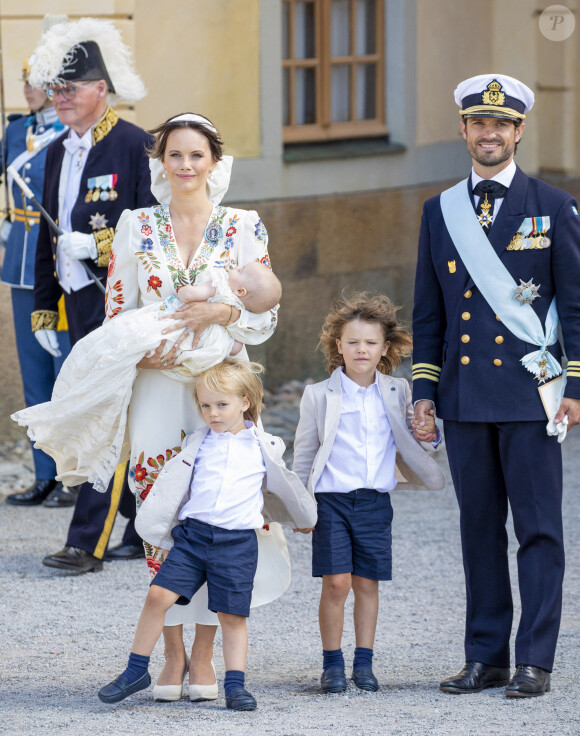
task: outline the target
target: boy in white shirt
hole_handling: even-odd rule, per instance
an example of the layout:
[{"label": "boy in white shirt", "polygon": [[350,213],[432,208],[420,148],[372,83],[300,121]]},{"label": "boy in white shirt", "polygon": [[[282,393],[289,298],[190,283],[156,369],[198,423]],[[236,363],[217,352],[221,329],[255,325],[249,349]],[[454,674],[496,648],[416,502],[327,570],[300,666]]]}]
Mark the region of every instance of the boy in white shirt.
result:
[{"label": "boy in white shirt", "polygon": [[294,471],[315,495],[318,507],[318,519],[313,536],[312,575],[323,577],[319,619],[323,651],[322,692],[342,692],[347,687],[341,642],[344,619],[344,604],[352,587],[354,594],[354,623],[356,644],[352,674],[355,685],[361,690],[378,691],[379,684],[372,670],[373,647],[378,614],[378,582],[391,579],[391,525],[393,514],[389,492],[395,489],[442,489],[445,484],[444,476],[434,461],[428,457],[418,443],[437,431],[432,411],[423,427],[417,427],[413,438],[411,423],[413,414],[410,389],[406,379],[391,377],[392,370],[400,365],[401,357],[410,354],[411,336],[396,320],[397,309],[386,296],[361,293],[338,301],[326,319],[320,340],[330,378],[318,384],[307,386],[302,399],[294,449]]},{"label": "boy in white shirt", "polygon": [[205,581],[208,586],[208,608],[218,613],[223,635],[223,649],[226,671],[224,685],[227,709],[254,710],[257,702],[244,687],[247,641],[246,619],[249,613],[257,556],[256,530],[269,520],[287,523],[301,531],[310,531],[316,521],[316,506],[313,498],[294,473],[286,469],[282,460],[283,441],[258,429],[256,425],[262,402],[262,386],[257,374],[262,366],[232,357],[199,375],[195,383],[196,401],[207,427],[185,438],[182,452],[167,463],[139,510],[137,530],[145,538],[167,548],[173,545],[152,583],[138,624],[127,669],[98,693],[102,702],[115,703],[148,686],[151,680],[148,670],[149,658],[162,631],[166,612],[174,603],[186,605]]}]

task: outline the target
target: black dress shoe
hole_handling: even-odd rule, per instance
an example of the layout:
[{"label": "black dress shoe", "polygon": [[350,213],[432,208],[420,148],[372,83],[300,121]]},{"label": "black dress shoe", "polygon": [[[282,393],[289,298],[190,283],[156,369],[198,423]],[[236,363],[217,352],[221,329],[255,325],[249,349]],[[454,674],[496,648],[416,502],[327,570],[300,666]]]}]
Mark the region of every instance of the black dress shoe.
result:
[{"label": "black dress shoe", "polygon": [[66,488],[58,481],[56,485],[44,502],[44,507],[55,508],[61,508],[74,506],[76,501],[77,495],[76,487]]},{"label": "black dress shoe", "polygon": [[145,554],[143,545],[120,544],[107,550],[104,557],[104,561],[128,560],[144,558]]},{"label": "black dress shoe", "polygon": [[254,697],[244,688],[240,687],[232,692],[230,695],[226,695],[226,708],[229,709],[239,711],[252,711],[257,709],[257,703]]},{"label": "black dress shoe", "polygon": [[542,668],[529,665],[518,665],[515,673],[513,677],[506,688],[505,693],[507,697],[534,697],[543,695],[551,690],[550,679],[550,673]]},{"label": "black dress shoe", "polygon": [[440,690],[447,693],[458,694],[478,693],[487,688],[502,687],[509,683],[510,677],[510,672],[509,668],[502,668],[488,665],[474,661],[469,661],[458,675],[446,679],[440,683]]},{"label": "black dress shoe", "polygon": [[98,692],[98,696],[101,701],[107,703],[116,703],[121,701],[130,695],[146,688],[150,685],[151,681],[150,673],[146,672],[142,677],[130,684],[126,676],[122,675],[118,676],[115,680],[105,686]]},{"label": "black dress shoe", "polygon": [[85,550],[78,548],[69,546],[65,546],[62,550],[54,554],[46,556],[42,561],[42,564],[48,567],[79,574],[101,571],[103,567],[103,561],[95,557]]},{"label": "black dress shoe", "polygon": [[329,667],[323,671],[321,678],[321,688],[324,693],[335,693],[345,691],[347,686],[345,674],[343,668],[336,666],[338,667]]},{"label": "black dress shoe", "polygon": [[6,503],[13,505],[28,506],[41,505],[58,483],[53,479],[40,479],[24,491],[20,493],[10,495],[6,499]]},{"label": "black dress shoe", "polygon": [[377,692],[379,689],[379,685],[377,679],[374,675],[371,668],[369,667],[360,666],[353,670],[352,675],[352,679],[357,688],[368,691]]}]

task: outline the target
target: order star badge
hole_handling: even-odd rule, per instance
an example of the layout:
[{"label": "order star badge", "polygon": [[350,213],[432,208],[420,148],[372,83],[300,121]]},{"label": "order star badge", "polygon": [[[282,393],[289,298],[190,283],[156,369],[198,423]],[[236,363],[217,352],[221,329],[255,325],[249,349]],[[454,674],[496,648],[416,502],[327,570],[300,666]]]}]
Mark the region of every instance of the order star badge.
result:
[{"label": "order star badge", "polygon": [[531,278],[527,283],[520,279],[520,285],[515,288],[515,293],[512,299],[517,299],[522,304],[530,304],[537,298],[541,296],[538,292],[540,285],[536,286]]},{"label": "order star badge", "polygon": [[105,215],[97,212],[95,214],[90,216],[89,223],[93,230],[103,229],[107,227],[108,220]]}]

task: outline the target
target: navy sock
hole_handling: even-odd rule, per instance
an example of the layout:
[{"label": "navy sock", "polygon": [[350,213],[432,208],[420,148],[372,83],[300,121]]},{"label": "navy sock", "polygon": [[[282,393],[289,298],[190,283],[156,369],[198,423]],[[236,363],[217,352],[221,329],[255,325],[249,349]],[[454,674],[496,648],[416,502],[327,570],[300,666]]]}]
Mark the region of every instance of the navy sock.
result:
[{"label": "navy sock", "polygon": [[122,675],[126,676],[129,682],[131,683],[135,682],[147,673],[150,657],[133,653],[131,651],[129,658],[127,667]]},{"label": "navy sock", "polygon": [[244,688],[245,680],[245,672],[234,670],[225,671],[224,687],[225,695],[230,696],[233,692],[239,688]]},{"label": "navy sock", "polygon": [[335,650],[323,650],[323,669],[325,670],[331,667],[338,667],[344,670],[344,660],[343,653],[341,648]]},{"label": "navy sock", "polygon": [[356,647],[355,650],[353,665],[353,670],[355,670],[359,667],[365,667],[372,668],[373,649],[366,648],[360,647]]}]

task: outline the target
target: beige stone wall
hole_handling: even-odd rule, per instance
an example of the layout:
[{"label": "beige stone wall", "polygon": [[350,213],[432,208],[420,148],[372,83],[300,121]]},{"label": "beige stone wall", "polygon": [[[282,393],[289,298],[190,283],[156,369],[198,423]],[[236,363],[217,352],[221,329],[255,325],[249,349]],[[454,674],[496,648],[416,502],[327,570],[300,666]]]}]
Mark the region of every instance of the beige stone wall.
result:
[{"label": "beige stone wall", "polygon": [[196,0],[192,3],[181,0],[164,0],[162,14],[157,0],[139,0],[135,12],[136,39],[135,54],[137,66],[149,90],[148,97],[136,104],[138,123],[146,128],[153,127],[173,115],[186,111],[199,112],[216,121],[227,144],[228,153],[241,158],[260,156],[259,42],[259,0]]}]

